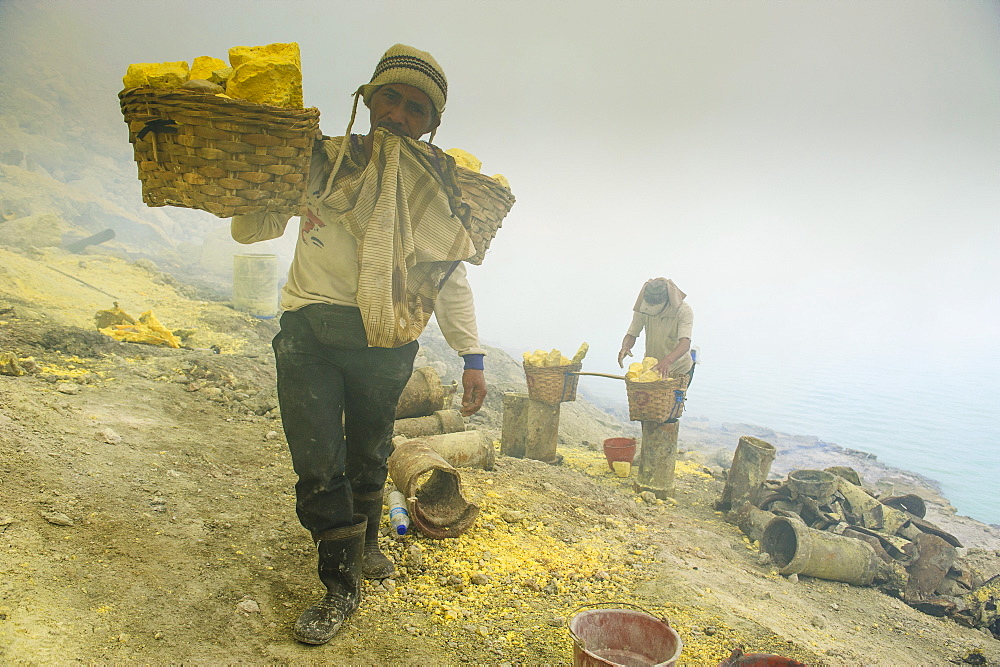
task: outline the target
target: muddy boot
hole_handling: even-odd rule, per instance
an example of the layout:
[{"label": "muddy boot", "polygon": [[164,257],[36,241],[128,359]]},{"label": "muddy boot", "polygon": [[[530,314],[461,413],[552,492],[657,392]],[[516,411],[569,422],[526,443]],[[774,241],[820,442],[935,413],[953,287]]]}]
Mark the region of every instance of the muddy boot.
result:
[{"label": "muddy boot", "polygon": [[294,636],[298,641],[308,644],[324,644],[334,637],[345,620],[356,610],[360,603],[362,582],[361,567],[365,529],[367,521],[363,515],[354,514],[354,525],[325,531],[314,535],[317,540],[319,565],[318,570],[320,579],[327,589],[325,597],[302,613],[294,625]]},{"label": "muddy boot", "polygon": [[363,561],[363,576],[368,579],[383,579],[391,577],[394,573],[394,565],[381,551],[378,544],[378,537],[383,511],[383,490],[363,494],[353,494],[354,512],[366,515],[368,520],[365,541]]}]

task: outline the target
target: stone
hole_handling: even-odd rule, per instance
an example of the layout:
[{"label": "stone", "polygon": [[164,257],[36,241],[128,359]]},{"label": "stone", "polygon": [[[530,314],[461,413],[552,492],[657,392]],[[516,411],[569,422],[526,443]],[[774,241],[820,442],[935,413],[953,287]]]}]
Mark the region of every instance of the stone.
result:
[{"label": "stone", "polygon": [[236,606],[239,611],[249,614],[260,612],[260,608],[257,602],[252,599],[247,598],[240,601]]},{"label": "stone", "polygon": [[74,383],[68,382],[63,383],[59,383],[56,387],[56,391],[60,391],[58,392],[69,395],[74,395],[79,393],[81,388],[80,385]]},{"label": "stone", "polygon": [[42,517],[51,524],[59,526],[73,526],[74,522],[64,513],[52,511],[54,512],[43,512]]},{"label": "stone", "polygon": [[103,442],[109,444],[120,444],[123,438],[112,429],[108,427],[100,430],[95,434],[95,438],[100,442]]}]

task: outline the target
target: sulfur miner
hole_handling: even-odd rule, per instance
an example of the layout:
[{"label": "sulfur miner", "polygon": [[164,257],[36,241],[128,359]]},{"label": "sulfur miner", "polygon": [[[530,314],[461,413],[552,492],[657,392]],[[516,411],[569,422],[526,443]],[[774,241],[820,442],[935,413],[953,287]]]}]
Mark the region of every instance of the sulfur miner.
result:
[{"label": "sulfur miner", "polygon": [[[648,280],[641,289],[633,308],[633,317],[618,355],[618,363],[621,368],[626,356],[633,356],[631,351],[640,333],[645,332],[645,358],[636,377],[639,381],[688,375],[688,385],[694,373],[694,362],[691,352],[691,338],[693,323],[693,311],[685,300],[686,296],[672,281],[662,277]],[[631,374],[637,364],[632,364],[628,370]],[[650,365],[650,358],[655,362]]]},{"label": "sulfur miner", "polygon": [[[306,644],[323,644],[331,639],[360,604],[362,577],[380,579],[393,575],[394,565],[379,549],[378,536],[396,403],[412,372],[418,337],[433,313],[449,345],[464,359],[462,413],[465,417],[479,411],[487,391],[472,294],[464,262],[477,253],[462,217],[469,209],[460,199],[455,159],[421,138],[429,134],[432,141],[445,109],[448,87],[443,69],[429,53],[398,43],[382,55],[369,82],[355,90],[355,109],[360,98],[369,109],[370,128],[366,136],[352,135],[319,139],[314,147],[307,194],[297,229],[297,245],[281,300],[280,330],[273,342],[281,416],[296,475],[296,510],[301,523],[317,544],[319,578],[326,588],[324,597],[301,614],[294,626],[294,637]],[[232,237],[243,244],[281,237],[290,219],[287,214],[263,213],[232,218]],[[236,79],[241,66],[231,51]]]}]

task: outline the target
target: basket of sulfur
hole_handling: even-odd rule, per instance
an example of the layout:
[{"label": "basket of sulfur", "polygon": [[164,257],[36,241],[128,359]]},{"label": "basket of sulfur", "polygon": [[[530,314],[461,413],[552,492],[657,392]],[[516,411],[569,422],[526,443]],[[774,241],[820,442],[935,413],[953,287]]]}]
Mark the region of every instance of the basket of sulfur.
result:
[{"label": "basket of sulfur", "polygon": [[644,421],[663,422],[679,418],[683,411],[688,378],[686,374],[679,377],[664,378],[653,368],[658,362],[657,358],[647,357],[641,362],[631,363],[625,377],[630,419],[634,421]]},{"label": "basket of sulfur", "polygon": [[477,252],[466,261],[472,264],[480,265],[504,218],[512,207],[515,201],[508,181],[501,173],[490,176],[481,173],[482,162],[470,153],[457,148],[444,151],[455,160],[457,167],[457,182],[462,192],[462,206],[467,209],[468,221],[466,226]]},{"label": "basket of sulfur", "polygon": [[119,97],[142,184],[143,201],[150,206],[172,205],[205,210],[219,217],[264,212],[297,214],[307,183],[313,144],[318,135],[319,110],[303,108],[301,66],[298,43],[229,48],[229,62],[206,56],[197,57],[190,68],[186,61],[129,65]]},{"label": "basket of sulfur", "polygon": [[575,401],[579,376],[577,374],[582,368],[582,361],[590,346],[584,342],[572,359],[566,358],[557,348],[547,352],[538,349],[533,353],[525,352],[523,364],[529,397],[534,400],[553,405],[563,402]]}]

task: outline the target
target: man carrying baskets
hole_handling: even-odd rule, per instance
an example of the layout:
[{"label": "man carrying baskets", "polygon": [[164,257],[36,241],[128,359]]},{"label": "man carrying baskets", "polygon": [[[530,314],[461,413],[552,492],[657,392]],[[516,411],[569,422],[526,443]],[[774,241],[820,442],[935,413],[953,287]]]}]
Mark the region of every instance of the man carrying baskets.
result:
[{"label": "man carrying baskets", "polygon": [[[281,416],[296,475],[297,515],[318,546],[319,575],[328,593],[299,617],[294,628],[295,638],[310,645],[328,642],[360,604],[361,578],[391,577],[394,564],[379,550],[377,539],[397,401],[412,372],[418,337],[433,312],[447,341],[464,359],[462,414],[468,417],[480,408],[487,393],[472,294],[463,262],[478,252],[462,222],[463,207],[453,159],[420,137],[437,130],[448,94],[443,70],[430,54],[398,43],[383,54],[370,81],[355,91],[370,111],[371,130],[363,137],[346,132],[344,137],[323,137],[314,148],[295,253],[282,294],[281,329],[273,341]],[[232,237],[241,244],[280,237],[289,219],[285,214],[260,213],[232,218]]]},{"label": "man carrying baskets", "polygon": [[659,361],[653,368],[664,377],[679,377],[686,374],[693,376],[694,364],[690,351],[693,320],[693,312],[689,304],[684,301],[686,295],[670,280],[662,277],[648,280],[643,286],[633,308],[633,318],[624,338],[618,356],[618,363],[621,368],[626,356],[632,356],[631,350],[641,332],[645,329],[645,356],[655,358]]}]

